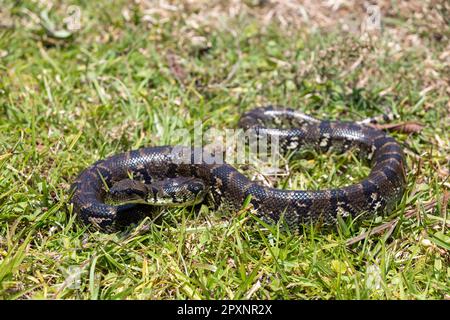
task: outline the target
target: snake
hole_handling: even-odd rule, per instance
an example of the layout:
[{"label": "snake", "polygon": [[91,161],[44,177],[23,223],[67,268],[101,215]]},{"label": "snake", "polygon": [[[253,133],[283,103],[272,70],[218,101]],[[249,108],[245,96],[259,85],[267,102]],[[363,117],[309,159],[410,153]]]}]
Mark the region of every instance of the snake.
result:
[{"label": "snake", "polygon": [[305,147],[310,147],[321,152],[355,150],[369,162],[371,172],[359,182],[342,187],[316,190],[289,190],[270,187],[250,179],[230,164],[211,161],[203,158],[199,161],[197,156],[207,153],[206,148],[186,146],[158,146],[146,147],[114,155],[98,161],[82,171],[71,185],[71,201],[74,211],[83,223],[105,232],[113,232],[143,218],[149,211],[168,206],[193,206],[206,202],[211,203],[217,208],[239,211],[246,201],[255,215],[263,221],[272,224],[281,222],[296,233],[308,223],[336,224],[340,217],[366,217],[381,214],[391,210],[404,194],[406,183],[406,167],[404,154],[401,145],[384,131],[364,123],[335,120],[321,120],[288,107],[271,105],[255,108],[242,114],[237,125],[243,130],[249,130],[258,137],[265,135],[278,140],[278,147],[282,153],[298,151]]}]

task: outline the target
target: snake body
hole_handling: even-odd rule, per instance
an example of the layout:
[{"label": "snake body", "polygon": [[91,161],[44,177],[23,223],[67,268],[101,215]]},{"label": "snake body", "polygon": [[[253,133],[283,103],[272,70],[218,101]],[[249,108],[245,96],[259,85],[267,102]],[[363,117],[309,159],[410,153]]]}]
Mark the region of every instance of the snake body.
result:
[{"label": "snake body", "polygon": [[[268,106],[254,109],[244,114],[239,121],[239,128],[252,129],[259,135],[264,134],[278,138],[281,150],[295,150],[307,145],[322,151],[332,148],[339,151],[355,148],[363,152],[371,162],[371,170],[369,175],[358,183],[341,188],[321,190],[285,190],[267,187],[250,180],[231,165],[202,162],[197,163],[193,160],[202,149],[186,147],[159,146],[143,148],[115,155],[95,163],[80,173],[72,186],[74,210],[84,223],[91,224],[105,231],[113,231],[120,225],[139,220],[142,216],[144,204],[134,203],[112,205],[105,202],[108,193],[123,181],[130,180],[130,176],[148,186],[154,184],[160,187],[133,188],[157,202],[166,181],[169,189],[182,185],[186,193],[204,192],[204,186],[216,205],[224,205],[231,210],[239,210],[248,196],[256,214],[264,221],[275,223],[282,219],[292,230],[297,231],[303,224],[321,221],[327,224],[335,223],[338,216],[352,216],[376,214],[388,210],[402,196],[405,186],[405,163],[402,149],[395,139],[380,130],[353,122],[319,120],[289,108]],[[203,186],[190,184],[189,179]],[[186,179],[179,184],[176,179],[181,178]],[[129,184],[125,182],[125,194],[127,190]]]}]

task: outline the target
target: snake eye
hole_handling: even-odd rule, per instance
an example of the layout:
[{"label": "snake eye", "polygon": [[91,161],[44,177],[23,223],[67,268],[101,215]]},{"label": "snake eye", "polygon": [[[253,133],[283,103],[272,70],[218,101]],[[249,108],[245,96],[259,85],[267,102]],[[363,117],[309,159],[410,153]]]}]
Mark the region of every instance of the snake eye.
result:
[{"label": "snake eye", "polygon": [[203,191],[204,189],[204,185],[200,183],[193,183],[189,185],[188,186],[188,190],[193,193],[196,194],[197,194]]}]

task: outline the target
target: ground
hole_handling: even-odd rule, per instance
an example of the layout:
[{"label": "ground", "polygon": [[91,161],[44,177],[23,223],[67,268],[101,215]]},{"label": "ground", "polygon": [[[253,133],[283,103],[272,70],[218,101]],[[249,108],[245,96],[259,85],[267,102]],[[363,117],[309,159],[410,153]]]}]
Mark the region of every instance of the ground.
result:
[{"label": "ground", "polygon": [[[9,299],[177,299],[450,299],[449,222],[447,213],[449,196],[450,31],[449,26],[450,7],[447,1],[370,2],[346,0],[308,1],[129,1],[5,1],[0,10],[0,216],[0,298]],[[392,111],[395,116],[393,123],[409,129],[407,133],[391,132],[404,146],[407,159],[407,192],[396,208],[385,216],[373,219],[341,221],[335,228],[323,228],[318,225],[306,226],[301,234],[294,235],[259,224],[248,209],[226,214],[203,206],[199,213],[184,209],[167,210],[162,226],[153,225],[149,219],[120,233],[106,234],[89,230],[75,219],[69,201],[69,186],[80,171],[98,159],[133,148],[176,143],[172,130],[192,127],[197,120],[206,128],[234,128],[242,111],[267,103],[288,105],[320,118],[358,120]],[[370,170],[350,153],[341,155],[307,153],[289,163],[285,176],[272,183],[291,189],[315,189],[345,185],[364,177]]]}]

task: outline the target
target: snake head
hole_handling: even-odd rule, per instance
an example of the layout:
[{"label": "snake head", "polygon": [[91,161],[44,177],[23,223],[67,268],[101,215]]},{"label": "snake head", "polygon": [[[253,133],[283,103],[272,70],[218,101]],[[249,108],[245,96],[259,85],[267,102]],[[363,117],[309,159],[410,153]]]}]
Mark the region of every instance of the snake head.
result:
[{"label": "snake head", "polygon": [[123,204],[128,203],[146,203],[145,200],[149,191],[146,185],[142,182],[130,179],[124,179],[117,182],[110,188],[109,193],[109,198],[111,202]]},{"label": "snake head", "polygon": [[149,192],[147,196],[147,203],[152,205],[173,207],[176,206],[189,206],[201,203],[204,199],[208,191],[208,188],[202,180],[190,177],[178,177],[176,178],[170,178],[162,180],[163,181],[153,182],[149,187]]}]

